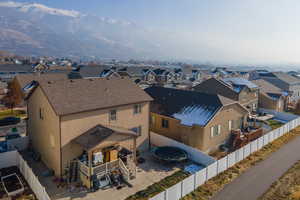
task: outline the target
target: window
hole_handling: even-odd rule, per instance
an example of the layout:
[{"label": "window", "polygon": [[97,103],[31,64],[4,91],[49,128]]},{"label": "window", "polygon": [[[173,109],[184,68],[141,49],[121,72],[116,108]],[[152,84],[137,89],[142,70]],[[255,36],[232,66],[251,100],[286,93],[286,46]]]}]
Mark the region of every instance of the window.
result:
[{"label": "window", "polygon": [[141,104],[138,104],[134,105],[134,112],[132,113],[137,114],[141,113]]},{"label": "window", "polygon": [[132,128],[132,131],[136,133],[140,136],[142,132],[142,127],[141,126],[137,126],[139,127]]},{"label": "window", "polygon": [[110,110],[109,119],[110,121],[114,121],[117,120],[117,111],[115,110]]},{"label": "window", "polygon": [[212,127],[211,128],[211,136],[212,138],[221,134],[221,125],[216,125]]},{"label": "window", "polygon": [[232,129],[232,120],[229,120],[228,123],[228,128],[230,132]]},{"label": "window", "polygon": [[43,113],[43,109],[41,108],[39,108],[39,117],[42,121],[44,118]]},{"label": "window", "polygon": [[162,119],[162,127],[165,128],[169,128],[169,121],[165,119]]}]

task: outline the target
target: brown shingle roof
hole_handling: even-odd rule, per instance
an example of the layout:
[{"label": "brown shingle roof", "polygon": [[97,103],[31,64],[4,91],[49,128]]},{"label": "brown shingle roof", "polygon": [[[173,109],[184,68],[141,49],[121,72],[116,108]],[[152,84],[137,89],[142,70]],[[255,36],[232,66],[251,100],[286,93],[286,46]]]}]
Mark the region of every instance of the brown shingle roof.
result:
[{"label": "brown shingle roof", "polygon": [[272,84],[262,79],[257,79],[259,80],[253,80],[252,82],[259,86],[261,92],[268,93],[278,94],[282,94],[283,91],[279,88]]},{"label": "brown shingle roof", "polygon": [[128,79],[121,79],[117,78],[113,79],[97,78],[95,79],[86,79],[66,80],[50,82],[44,81],[39,82],[40,86],[44,92],[57,115],[64,115],[93,110],[119,106],[142,102],[152,101],[152,98],[148,95],[134,83]]},{"label": "brown shingle roof", "polygon": [[35,74],[22,74],[18,75],[15,77],[16,79],[19,83],[21,88],[23,88],[28,84],[35,80],[36,81],[53,81],[64,80],[68,79],[68,78],[67,74],[63,73],[48,73],[44,74],[39,74],[41,75]]}]

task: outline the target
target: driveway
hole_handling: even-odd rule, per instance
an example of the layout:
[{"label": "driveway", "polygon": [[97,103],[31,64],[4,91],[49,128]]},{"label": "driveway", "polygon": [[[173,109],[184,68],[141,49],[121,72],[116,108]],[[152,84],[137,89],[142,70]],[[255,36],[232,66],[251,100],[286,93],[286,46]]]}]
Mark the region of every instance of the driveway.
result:
[{"label": "driveway", "polygon": [[223,189],[212,198],[214,200],[255,200],[265,193],[272,184],[274,182],[279,178],[296,162],[300,160],[300,156],[299,152],[300,148],[300,137],[297,137],[281,148],[277,152],[272,153],[270,157],[254,166],[237,178],[231,183],[226,185]]}]

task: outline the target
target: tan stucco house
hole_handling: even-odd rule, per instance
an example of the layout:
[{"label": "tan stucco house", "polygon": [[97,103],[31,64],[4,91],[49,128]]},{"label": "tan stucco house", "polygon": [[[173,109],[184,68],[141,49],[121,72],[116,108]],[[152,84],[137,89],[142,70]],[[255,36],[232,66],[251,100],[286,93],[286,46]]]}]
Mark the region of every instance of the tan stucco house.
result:
[{"label": "tan stucco house", "polygon": [[228,98],[234,101],[238,101],[241,105],[245,107],[251,112],[256,112],[258,108],[258,98],[259,90],[258,86],[253,83],[252,82],[242,78],[233,77],[235,78],[229,78],[219,79],[213,78],[206,80],[199,84],[194,87],[193,86],[193,90],[210,94],[218,94]]},{"label": "tan stucco house", "polygon": [[154,132],[173,139],[198,149],[204,152],[209,153],[217,150],[220,145],[226,143],[230,136],[232,130],[242,129],[246,123],[248,114],[248,110],[238,103],[227,98],[219,95],[167,88],[157,87],[151,87],[144,90],[155,100],[151,104],[151,121],[150,130]]},{"label": "tan stucco house", "polygon": [[[50,81],[38,81],[35,86],[29,93],[27,100],[28,118],[28,133],[34,149],[41,155],[41,159],[49,168],[54,170],[56,176],[62,176],[64,171],[71,161],[79,157],[85,152],[88,156],[88,160],[87,165],[93,166],[91,159],[95,157],[94,153],[104,153],[102,150],[106,148],[111,148],[115,146],[121,146],[135,152],[135,149],[143,151],[148,148],[149,140],[149,102],[153,99],[129,79],[115,79],[97,78],[95,79],[85,79]],[[114,159],[118,158],[114,149],[114,155]],[[110,158],[106,161],[114,160]],[[91,171],[86,173],[91,175]]]},{"label": "tan stucco house", "polygon": [[258,79],[251,82],[255,83],[259,88],[259,107],[261,108],[273,110],[280,112],[287,110],[289,100],[289,96],[287,92],[285,92],[279,88],[272,84],[262,79]]}]

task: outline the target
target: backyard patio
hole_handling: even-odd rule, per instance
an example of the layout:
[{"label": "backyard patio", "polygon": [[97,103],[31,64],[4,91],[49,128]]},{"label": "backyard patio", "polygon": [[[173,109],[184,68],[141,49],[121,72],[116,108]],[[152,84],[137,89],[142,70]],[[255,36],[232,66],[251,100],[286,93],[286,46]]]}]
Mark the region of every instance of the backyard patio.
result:
[{"label": "backyard patio", "polygon": [[140,154],[139,158],[143,158],[144,162],[137,165],[136,178],[129,180],[127,185],[121,188],[111,187],[104,190],[100,189],[94,192],[89,192],[87,188],[83,187],[80,183],[76,183],[68,185],[66,184],[59,184],[54,176],[47,177],[43,176],[44,172],[48,170],[45,165],[41,162],[36,162],[29,156],[27,152],[22,153],[24,157],[32,168],[34,172],[39,178],[42,185],[46,187],[47,192],[52,199],[60,199],[64,200],[69,199],[86,199],[91,200],[106,199],[123,200],[132,195],[163,179],[168,176],[169,176],[182,169],[192,163],[189,161],[182,163],[166,163],[159,161],[153,157],[153,154],[149,151]]}]

